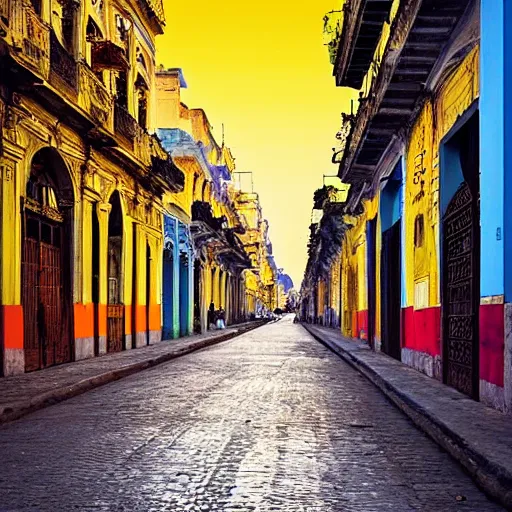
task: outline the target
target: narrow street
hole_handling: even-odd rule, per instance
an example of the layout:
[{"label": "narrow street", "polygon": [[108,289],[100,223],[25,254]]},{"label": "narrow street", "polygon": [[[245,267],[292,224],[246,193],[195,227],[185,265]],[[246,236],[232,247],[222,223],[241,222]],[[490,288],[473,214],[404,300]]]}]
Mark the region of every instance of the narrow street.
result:
[{"label": "narrow street", "polygon": [[367,380],[316,341],[289,317],[213,347],[178,359],[105,386],[0,428],[0,511],[60,511],[83,510],[127,511],[291,511],[295,512],[360,511],[495,511],[501,508],[488,501],[453,460],[424,435]]}]

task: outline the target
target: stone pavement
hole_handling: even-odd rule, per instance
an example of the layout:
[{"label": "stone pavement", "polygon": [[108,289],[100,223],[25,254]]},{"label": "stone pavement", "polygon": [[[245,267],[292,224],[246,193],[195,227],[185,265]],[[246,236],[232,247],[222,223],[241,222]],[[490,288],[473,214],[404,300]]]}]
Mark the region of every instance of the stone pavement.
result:
[{"label": "stone pavement", "polygon": [[0,511],[68,512],[74,510],[149,512],[219,511],[228,512],[411,512],[494,512],[503,509],[488,500],[452,458],[425,435],[368,380],[287,318],[207,349],[193,353],[101,387],[0,427]]},{"label": "stone pavement", "polygon": [[11,421],[36,410],[56,403],[104,384],[146,369],[191,352],[231,338],[266,323],[259,321],[239,324],[222,331],[210,331],[204,334],[165,341],[142,348],[115,353],[50,368],[41,371],[0,379],[0,423]]},{"label": "stone pavement", "polygon": [[383,354],[371,351],[366,343],[344,337],[336,330],[315,325],[302,325],[317,339],[326,345],[369,379],[420,428],[459,461],[474,479],[483,489],[506,507],[512,510],[512,416],[501,413],[469,398],[455,390]]}]

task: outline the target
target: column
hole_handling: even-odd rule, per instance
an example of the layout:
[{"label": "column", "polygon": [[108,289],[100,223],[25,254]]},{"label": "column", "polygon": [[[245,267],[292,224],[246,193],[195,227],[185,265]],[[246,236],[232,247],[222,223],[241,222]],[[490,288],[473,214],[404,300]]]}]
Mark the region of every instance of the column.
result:
[{"label": "column", "polygon": [[0,267],[0,345],[2,352],[0,374],[7,376],[25,372],[23,311],[21,303],[21,252],[22,248],[21,231],[22,212],[20,210],[20,190],[24,190],[25,184],[25,167],[29,163],[21,160],[24,156],[24,151],[3,138],[3,154],[0,158],[0,248],[1,252]]},{"label": "column", "polygon": [[95,309],[92,300],[92,253],[91,249],[93,246],[92,225],[93,203],[95,198],[84,191],[81,207],[82,213],[81,219],[75,219],[75,224],[79,228],[75,231],[78,235],[75,246],[76,250],[75,264],[76,268],[75,274],[79,276],[80,280],[77,300],[74,305],[74,340],[75,360],[79,360],[94,357],[95,353],[94,346],[94,321]]}]

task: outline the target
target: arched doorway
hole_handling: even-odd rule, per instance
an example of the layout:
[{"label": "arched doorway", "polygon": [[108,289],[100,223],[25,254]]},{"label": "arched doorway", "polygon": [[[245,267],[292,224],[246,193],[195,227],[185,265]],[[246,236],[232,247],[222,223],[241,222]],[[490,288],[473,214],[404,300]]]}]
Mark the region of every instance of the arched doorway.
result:
[{"label": "arched doorway", "polygon": [[478,318],[480,298],[480,248],[479,215],[479,133],[478,114],[474,114],[470,119],[444,146],[444,166],[442,170],[441,195],[441,206],[443,214],[442,227],[442,305],[443,327],[443,378],[445,383],[478,400],[479,390],[479,327]]},{"label": "arched doorway", "polygon": [[122,277],[122,266],[123,224],[120,197],[118,192],[115,190],[110,199],[111,210],[109,215],[108,236],[108,296],[107,319],[107,352],[117,352],[123,350],[124,328],[124,306],[121,299]]},{"label": "arched doorway", "polygon": [[168,242],[163,254],[163,284],[162,288],[163,316],[163,329],[162,336],[164,340],[172,339],[174,336],[174,272],[173,249],[172,244]]},{"label": "arched doorway", "polygon": [[24,320],[25,371],[31,371],[71,361],[72,357],[72,265],[72,208],[74,203],[72,183],[64,161],[57,151],[52,148],[46,148],[37,152],[32,160],[23,207],[22,300]]}]

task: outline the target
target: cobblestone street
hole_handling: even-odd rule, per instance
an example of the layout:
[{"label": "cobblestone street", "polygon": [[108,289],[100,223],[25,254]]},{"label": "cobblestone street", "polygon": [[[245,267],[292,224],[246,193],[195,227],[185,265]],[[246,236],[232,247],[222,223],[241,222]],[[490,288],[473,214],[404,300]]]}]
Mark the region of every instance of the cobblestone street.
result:
[{"label": "cobblestone street", "polygon": [[214,347],[197,352],[94,390],[0,428],[0,511],[60,511],[83,510],[127,511],[287,511],[294,512],[361,511],[501,511],[480,492],[454,461],[416,428],[370,382],[312,338],[301,326],[292,324],[291,316]]}]

